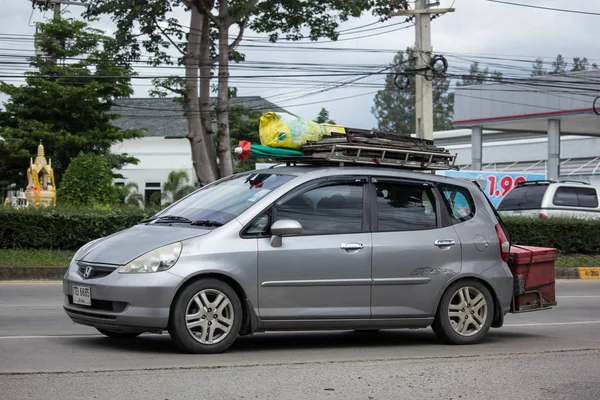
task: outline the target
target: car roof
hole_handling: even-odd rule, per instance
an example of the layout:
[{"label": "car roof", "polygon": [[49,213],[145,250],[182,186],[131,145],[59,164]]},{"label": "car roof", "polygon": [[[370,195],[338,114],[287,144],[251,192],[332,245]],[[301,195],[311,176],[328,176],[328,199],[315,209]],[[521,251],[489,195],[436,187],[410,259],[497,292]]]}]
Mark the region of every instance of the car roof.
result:
[{"label": "car roof", "polygon": [[342,176],[350,174],[355,175],[383,176],[443,183],[464,186],[470,186],[473,180],[448,177],[434,174],[430,172],[406,170],[407,169],[370,166],[353,165],[341,166],[317,166],[313,165],[279,166],[276,165],[266,169],[261,169],[245,172],[260,174],[270,173],[299,176],[312,177]]}]

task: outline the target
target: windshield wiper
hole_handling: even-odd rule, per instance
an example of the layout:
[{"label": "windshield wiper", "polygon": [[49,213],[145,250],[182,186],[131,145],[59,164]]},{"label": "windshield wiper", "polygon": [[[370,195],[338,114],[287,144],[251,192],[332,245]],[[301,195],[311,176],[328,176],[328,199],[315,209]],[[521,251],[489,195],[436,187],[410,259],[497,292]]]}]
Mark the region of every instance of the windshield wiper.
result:
[{"label": "windshield wiper", "polygon": [[224,224],[217,221],[207,220],[199,220],[191,222],[191,225],[201,226],[212,227],[219,227],[224,225]]},{"label": "windshield wiper", "polygon": [[165,216],[161,216],[150,219],[146,221],[148,222],[156,220],[156,223],[166,222],[167,223],[171,222],[184,223],[191,223],[193,222],[189,219],[184,217],[167,215]]}]

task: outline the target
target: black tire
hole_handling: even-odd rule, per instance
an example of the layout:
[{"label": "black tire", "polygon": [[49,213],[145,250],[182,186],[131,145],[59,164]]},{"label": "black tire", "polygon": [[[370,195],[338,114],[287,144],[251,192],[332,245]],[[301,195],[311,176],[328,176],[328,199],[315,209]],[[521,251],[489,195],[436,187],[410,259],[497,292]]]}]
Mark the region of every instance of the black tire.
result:
[{"label": "black tire", "polygon": [[[235,291],[227,284],[222,281],[215,279],[204,279],[192,283],[181,292],[175,300],[172,308],[169,326],[169,333],[172,339],[179,348],[185,352],[199,354],[211,354],[224,352],[229,348],[238,337],[243,318],[243,312],[240,300]],[[191,333],[186,322],[186,318],[188,307],[195,307],[192,301],[195,296],[206,290],[220,292],[228,298],[232,308],[232,322],[229,330],[218,343],[210,344],[201,343],[199,338]],[[207,309],[202,310],[198,309],[198,314],[207,313]]]},{"label": "black tire", "polygon": [[[449,287],[442,296],[434,321],[432,328],[438,339],[447,344],[460,345],[468,345],[478,343],[482,341],[490,329],[494,316],[494,304],[492,296],[487,287],[479,281],[470,279],[456,282]],[[458,291],[462,289],[467,289],[471,295],[477,291],[483,295],[487,307],[484,322],[482,315],[483,311],[479,312],[471,308],[472,304],[460,305],[460,298],[455,299],[455,295],[459,296]],[[454,298],[453,307],[463,307],[455,312],[466,313],[467,328],[472,327],[472,332],[460,333],[454,328],[449,315],[449,309]],[[460,317],[451,317],[458,330],[460,326]],[[480,328],[476,330],[475,321],[479,324]],[[477,316],[478,320],[474,320]]]},{"label": "black tire", "polygon": [[141,334],[141,332],[136,333],[134,332],[121,332],[103,329],[101,328],[96,328],[100,333],[108,337],[116,339],[131,339],[135,338]]}]

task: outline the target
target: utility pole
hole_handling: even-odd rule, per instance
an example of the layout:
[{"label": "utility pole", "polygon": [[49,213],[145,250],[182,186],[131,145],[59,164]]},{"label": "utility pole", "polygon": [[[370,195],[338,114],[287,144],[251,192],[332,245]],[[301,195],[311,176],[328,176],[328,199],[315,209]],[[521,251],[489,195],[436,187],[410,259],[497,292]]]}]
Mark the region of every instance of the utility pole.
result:
[{"label": "utility pole", "polygon": [[[433,9],[440,4],[431,0],[416,0],[414,10],[405,10],[391,13],[391,16],[398,16],[415,15],[415,20],[416,36],[415,51],[419,58],[419,62],[424,64],[424,67],[431,67],[432,46],[431,37],[431,14],[443,14],[455,11],[455,8]],[[415,78],[416,82],[416,133],[418,138],[429,140],[433,140],[433,84],[432,79],[426,79],[426,73],[417,73]]]}]

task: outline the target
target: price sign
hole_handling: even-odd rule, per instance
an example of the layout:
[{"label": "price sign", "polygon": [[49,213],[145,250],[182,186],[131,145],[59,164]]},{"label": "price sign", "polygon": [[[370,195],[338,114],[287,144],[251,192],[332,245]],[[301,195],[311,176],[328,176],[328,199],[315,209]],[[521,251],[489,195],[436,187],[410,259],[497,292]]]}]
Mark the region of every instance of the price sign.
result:
[{"label": "price sign", "polygon": [[546,179],[545,174],[510,173],[496,172],[468,171],[439,171],[439,174],[452,177],[483,180],[487,183],[484,191],[487,196],[496,207],[509,191],[520,182],[536,180],[542,180]]}]

